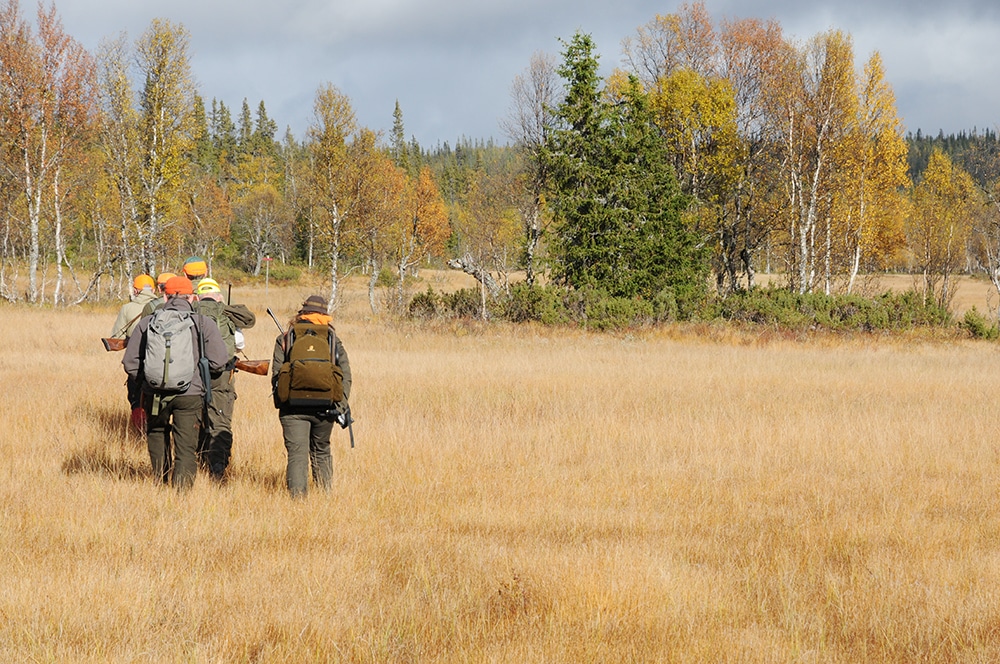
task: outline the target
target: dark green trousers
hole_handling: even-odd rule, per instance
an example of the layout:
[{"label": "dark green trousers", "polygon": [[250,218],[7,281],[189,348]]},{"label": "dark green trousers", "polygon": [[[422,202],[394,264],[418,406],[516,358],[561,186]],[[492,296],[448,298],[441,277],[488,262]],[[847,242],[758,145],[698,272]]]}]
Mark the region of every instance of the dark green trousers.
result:
[{"label": "dark green trousers", "polygon": [[173,486],[179,490],[185,490],[193,485],[197,471],[196,452],[203,413],[203,397],[199,395],[189,396],[179,395],[160,402],[157,414],[152,414],[153,395],[144,395],[144,406],[147,412],[147,443],[154,476],[165,482],[172,481]]},{"label": "dark green trousers", "polygon": [[225,372],[220,376],[213,379],[211,384],[212,394],[211,404],[206,408],[205,425],[202,430],[199,445],[199,453],[203,454],[208,464],[208,468],[213,478],[222,480],[230,462],[233,439],[232,424],[235,402],[237,398],[234,372]]},{"label": "dark green trousers", "polygon": [[334,423],[331,417],[320,417],[316,414],[280,412],[279,417],[283,432],[284,442],[287,452],[286,486],[293,497],[301,497],[307,493],[309,469],[311,464],[313,481],[316,486],[325,491],[330,490],[332,478],[332,460],[330,448],[330,440]]}]

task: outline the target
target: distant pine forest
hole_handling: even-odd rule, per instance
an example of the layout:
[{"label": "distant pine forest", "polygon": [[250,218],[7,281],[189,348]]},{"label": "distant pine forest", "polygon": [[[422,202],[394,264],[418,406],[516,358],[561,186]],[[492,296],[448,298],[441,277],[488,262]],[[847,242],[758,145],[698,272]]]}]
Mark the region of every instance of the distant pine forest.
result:
[{"label": "distant pine forest", "polygon": [[908,159],[910,180],[918,181],[927,167],[932,152],[936,148],[949,157],[951,161],[969,173],[978,184],[985,187],[1000,178],[1000,141],[996,130],[972,128],[971,130],[946,135],[942,130],[934,137],[923,134],[919,128],[915,133],[907,133],[906,138],[909,148]]}]

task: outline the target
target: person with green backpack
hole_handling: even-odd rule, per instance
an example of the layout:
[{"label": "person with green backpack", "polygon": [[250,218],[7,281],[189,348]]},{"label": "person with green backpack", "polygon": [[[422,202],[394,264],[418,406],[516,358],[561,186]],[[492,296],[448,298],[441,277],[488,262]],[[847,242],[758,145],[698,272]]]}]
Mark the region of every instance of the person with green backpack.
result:
[{"label": "person with green backpack", "polygon": [[330,441],[334,423],[346,428],[350,423],[349,398],[352,380],[349,360],[343,345],[334,330],[326,299],[319,295],[310,295],[287,327],[276,338],[272,361],[272,386],[274,402],[278,410],[287,454],[286,485],[292,497],[303,497],[307,494],[310,464],[314,485],[328,492],[332,483],[332,463]]},{"label": "person with green backpack", "polygon": [[127,374],[142,383],[143,407],[147,414],[147,444],[154,476],[165,483],[171,482],[179,492],[193,486],[197,470],[196,451],[205,403],[210,402],[210,373],[224,370],[229,358],[225,344],[214,321],[193,311],[195,297],[190,279],[178,275],[165,283],[165,303],[151,315],[142,318],[128,341],[122,363]]},{"label": "person with green backpack", "polygon": [[203,277],[195,288],[198,299],[196,311],[209,317],[216,323],[226,347],[229,359],[222,373],[212,375],[211,385],[212,401],[206,408],[205,423],[201,430],[198,451],[206,459],[211,479],[223,482],[230,462],[233,439],[232,428],[232,419],[237,396],[235,378],[236,353],[239,348],[238,339],[242,330],[253,327],[256,321],[254,313],[244,305],[223,302],[221,286],[211,277]]}]

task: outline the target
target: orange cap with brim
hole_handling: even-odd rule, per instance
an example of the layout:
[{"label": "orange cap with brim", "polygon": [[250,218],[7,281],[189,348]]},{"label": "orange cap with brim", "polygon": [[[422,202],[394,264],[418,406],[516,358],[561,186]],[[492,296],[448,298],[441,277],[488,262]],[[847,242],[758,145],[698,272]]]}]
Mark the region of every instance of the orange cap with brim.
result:
[{"label": "orange cap with brim", "polygon": [[133,282],[133,288],[138,291],[148,288],[151,289],[155,287],[155,282],[151,276],[146,274],[136,276]]},{"label": "orange cap with brim", "polygon": [[189,259],[184,264],[182,268],[184,274],[191,278],[202,277],[207,274],[207,265],[205,261],[198,259]]},{"label": "orange cap with brim", "polygon": [[164,290],[167,295],[189,295],[193,294],[193,284],[187,277],[181,276],[175,276],[166,281]]}]

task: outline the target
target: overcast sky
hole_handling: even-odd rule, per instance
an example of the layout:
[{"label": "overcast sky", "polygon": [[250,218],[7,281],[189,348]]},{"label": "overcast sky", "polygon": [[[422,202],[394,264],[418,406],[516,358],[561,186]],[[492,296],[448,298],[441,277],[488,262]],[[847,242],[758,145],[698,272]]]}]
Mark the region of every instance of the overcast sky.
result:
[{"label": "overcast sky", "polygon": [[[593,35],[604,74],[621,63],[621,41],[658,15],[676,12],[681,3],[640,0],[122,0],[54,0],[66,31],[94,53],[102,39],[125,33],[134,42],[156,17],[182,24],[190,34],[192,66],[202,97],[224,101],[236,118],[245,98],[254,112],[262,99],[281,136],[287,125],[300,140],[312,118],[312,104],[317,88],[329,81],[349,96],[361,125],[388,133],[396,100],[401,104],[407,137],[414,137],[426,148],[465,138],[507,140],[498,123],[509,112],[511,80],[525,70],[534,51],[560,54],[560,39],[569,39],[577,30]],[[845,0],[816,3],[787,0],[717,0],[704,3],[714,18],[776,18],[787,37],[801,41],[834,27],[852,35],[859,69],[875,49],[881,53],[906,131],[934,134],[1000,126],[1000,4],[993,0],[914,1],[884,0]],[[36,3],[20,0],[23,13],[34,16]]]}]

